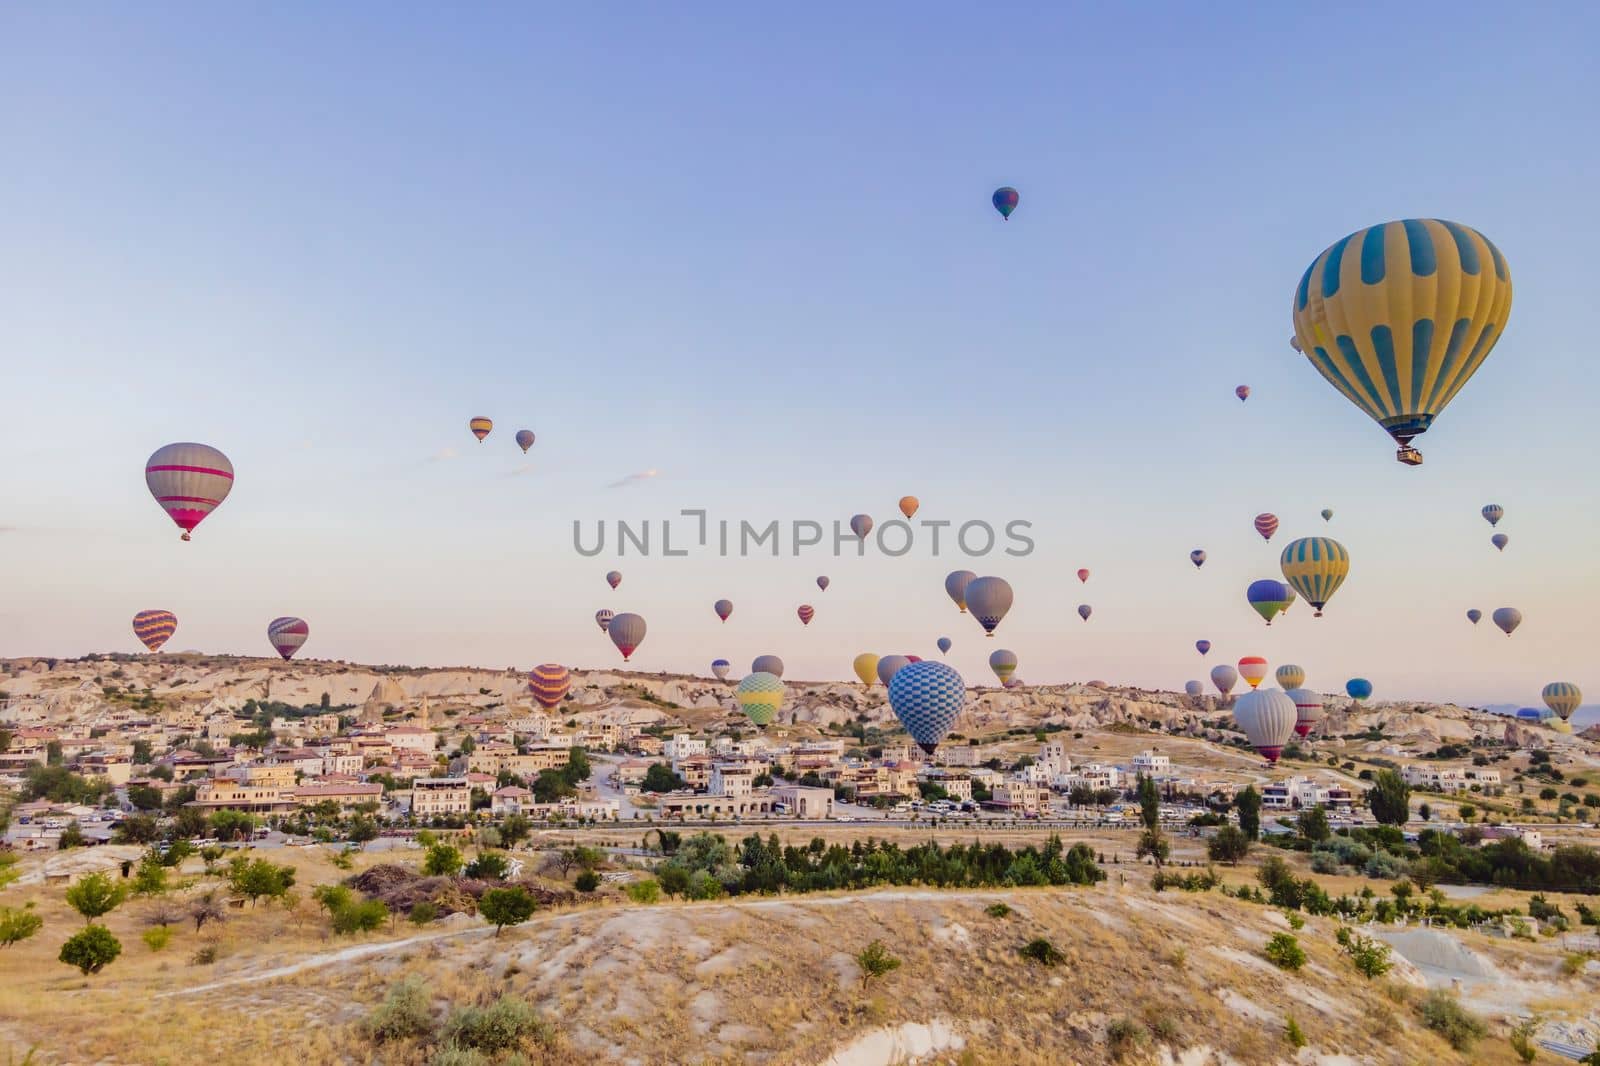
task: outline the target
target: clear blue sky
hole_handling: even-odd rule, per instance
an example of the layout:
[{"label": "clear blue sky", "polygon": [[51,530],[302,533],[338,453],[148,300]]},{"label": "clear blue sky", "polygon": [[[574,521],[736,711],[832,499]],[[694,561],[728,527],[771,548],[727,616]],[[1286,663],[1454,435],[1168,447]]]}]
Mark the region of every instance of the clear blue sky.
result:
[{"label": "clear blue sky", "polygon": [[[1573,3],[1350,8],[1054,5],[987,15],[974,5],[477,6],[8,6],[0,15],[0,361],[5,366],[0,505],[0,655],[136,649],[127,620],[140,607],[168,607],[182,619],[171,647],[265,653],[265,621],[292,612],[312,623],[305,655],[381,662],[610,665],[618,657],[590,620],[597,607],[639,610],[652,624],[638,667],[685,670],[774,650],[796,678],[843,677],[856,650],[922,652],[948,632],[956,665],[976,681],[994,644],[1017,650],[1029,683],[1099,677],[1172,687],[1242,653],[1299,661],[1324,690],[1359,672],[1384,696],[1534,702],[1544,681],[1564,677],[1600,693],[1588,623],[1596,593],[1594,282],[1598,9]],[[1365,224],[1423,214],[1477,226],[1509,257],[1517,295],[1505,341],[1421,443],[1426,466],[1400,468],[1386,437],[1287,347],[1293,285],[1323,246]],[[572,519],[667,517],[688,506],[733,519],[887,517],[904,492],[922,497],[925,517],[1032,520],[1039,550],[1028,560],[584,560],[570,549]],[[1274,575],[1282,541],[1321,528],[1325,505],[1356,569],[1320,622],[1302,607],[1268,632],[1243,604],[1249,579]],[[144,491],[143,459],[172,439],[220,446],[240,475],[232,497],[186,546]],[[1010,578],[1019,602],[992,643],[943,599],[942,575],[959,564]],[[1527,616],[1512,640],[1462,614],[1510,603]],[[1512,546],[1498,556],[1477,508],[1502,502]],[[1018,187],[1022,206],[1002,225],[987,200],[1000,183]],[[1271,547],[1249,528],[1262,509],[1284,519]],[[527,465],[509,439],[523,425],[540,435]],[[464,426],[477,413],[498,423],[481,448]],[[648,467],[662,476],[620,489],[605,486]],[[709,609],[722,595],[737,605],[727,627]],[[800,601],[819,609],[810,629],[793,620]],[[1212,556],[1198,575],[1185,558],[1198,545]],[[627,577],[615,594],[600,579],[615,564]]]}]

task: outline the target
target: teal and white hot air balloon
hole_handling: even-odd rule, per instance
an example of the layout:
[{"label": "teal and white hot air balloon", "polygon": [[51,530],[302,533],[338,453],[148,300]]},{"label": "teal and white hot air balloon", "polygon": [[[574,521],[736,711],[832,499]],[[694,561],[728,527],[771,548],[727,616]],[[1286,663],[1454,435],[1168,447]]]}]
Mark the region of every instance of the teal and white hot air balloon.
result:
[{"label": "teal and white hot air balloon", "polygon": [[1565,723],[1582,703],[1582,694],[1578,686],[1570,682],[1553,682],[1546,685],[1542,691],[1542,698],[1546,705]]},{"label": "teal and white hot air balloon", "polygon": [[965,702],[965,686],[959,672],[942,662],[927,660],[905,665],[895,672],[889,683],[889,702],[897,717],[913,739],[925,753],[932,755],[941,741],[949,734]]}]

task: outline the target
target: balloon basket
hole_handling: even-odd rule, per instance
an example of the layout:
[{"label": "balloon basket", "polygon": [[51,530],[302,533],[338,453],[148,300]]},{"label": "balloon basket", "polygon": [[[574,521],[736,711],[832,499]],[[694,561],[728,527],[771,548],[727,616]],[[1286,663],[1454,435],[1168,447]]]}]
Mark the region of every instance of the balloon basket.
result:
[{"label": "balloon basket", "polygon": [[1401,463],[1410,466],[1420,466],[1423,462],[1423,456],[1418,450],[1409,446],[1401,446],[1397,451],[1397,460]]}]

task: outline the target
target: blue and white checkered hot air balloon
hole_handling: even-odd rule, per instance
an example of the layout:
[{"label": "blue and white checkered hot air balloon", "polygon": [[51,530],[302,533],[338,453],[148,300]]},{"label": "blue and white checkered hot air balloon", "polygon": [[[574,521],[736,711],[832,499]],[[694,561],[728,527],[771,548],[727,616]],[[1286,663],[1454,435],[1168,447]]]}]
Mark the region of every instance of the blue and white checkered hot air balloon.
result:
[{"label": "blue and white checkered hot air balloon", "polygon": [[964,704],[965,688],[963,679],[955,669],[941,662],[925,660],[905,665],[895,672],[889,684],[889,701],[897,717],[913,739],[927,754],[932,755],[941,741],[948,735]]}]

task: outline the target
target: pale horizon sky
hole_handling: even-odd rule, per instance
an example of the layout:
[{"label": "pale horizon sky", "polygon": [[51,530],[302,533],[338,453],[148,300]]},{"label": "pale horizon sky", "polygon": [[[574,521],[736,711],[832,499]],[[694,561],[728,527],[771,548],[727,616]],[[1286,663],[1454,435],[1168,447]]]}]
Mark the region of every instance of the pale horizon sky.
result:
[{"label": "pale horizon sky", "polygon": [[[1596,383],[1587,346],[1594,276],[1598,9],[1581,4],[1349,10],[1053,7],[1009,11],[902,4],[860,5],[420,9],[11,6],[0,13],[0,363],[6,370],[0,482],[0,657],[139,650],[128,620],[150,606],[179,614],[172,650],[266,654],[265,623],[286,613],[309,620],[305,657],[416,665],[620,667],[594,611],[639,611],[651,628],[631,667],[707,673],[711,659],[781,654],[793,679],[845,679],[857,651],[933,655],[942,634],[968,681],[989,682],[988,651],[1012,648],[1028,683],[1099,679],[1173,689],[1247,653],[1302,664],[1319,690],[1367,676],[1376,697],[1538,704],[1542,684],[1560,678],[1600,694],[1586,617],[1597,592]],[[1426,465],[1401,468],[1389,439],[1288,347],[1293,287],[1318,252],[1355,228],[1414,215],[1455,219],[1485,232],[1507,256],[1517,294],[1504,340],[1419,444]],[[582,558],[572,548],[572,522],[675,519],[684,507],[734,521],[889,519],[906,493],[922,498],[921,519],[1032,521],[1032,556]],[[144,488],[143,462],[160,445],[185,439],[218,446],[236,465],[234,493],[186,545]],[[1290,538],[1324,532],[1350,548],[1353,573],[1319,620],[1302,603],[1268,629],[1244,602]],[[1017,604],[992,641],[944,597],[943,576],[957,567],[1010,579]],[[1009,224],[988,203],[1003,183],[1022,195]],[[1509,640],[1486,617],[1507,604],[1526,616]],[[1503,555],[1478,508],[1505,505]],[[1283,521],[1269,545],[1250,526],[1260,510]],[[465,423],[481,413],[497,424],[480,446]],[[526,458],[511,441],[519,427],[539,434]],[[726,626],[711,611],[720,596],[736,604]]]}]

